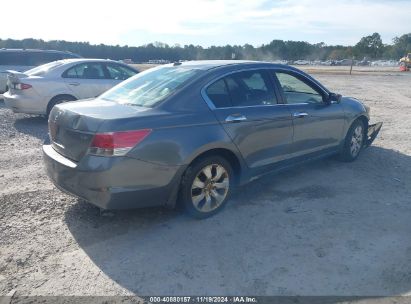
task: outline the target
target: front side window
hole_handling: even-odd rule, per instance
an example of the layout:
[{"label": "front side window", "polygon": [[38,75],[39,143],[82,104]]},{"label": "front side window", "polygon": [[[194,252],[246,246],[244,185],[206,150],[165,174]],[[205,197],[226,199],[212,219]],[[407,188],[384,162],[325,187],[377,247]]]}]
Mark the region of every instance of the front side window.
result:
[{"label": "front side window", "polygon": [[[214,104],[216,108],[225,107],[231,106],[236,107],[253,106],[272,105],[278,103],[268,75],[263,71],[255,71],[247,71],[231,74],[209,86],[206,92],[208,96]],[[225,86],[225,92],[223,89]],[[217,87],[219,90],[217,93]]]},{"label": "front side window", "polygon": [[63,77],[66,78],[70,78],[91,79],[106,79],[103,66],[101,63],[85,63],[74,66],[63,73]]},{"label": "front side window", "polygon": [[323,97],[320,92],[319,92],[307,84],[303,81],[294,76],[287,73],[279,72],[275,72],[276,76],[279,82],[287,102],[289,104],[307,103],[314,104],[323,102]]},{"label": "front side window", "polygon": [[119,80],[124,80],[129,78],[135,75],[137,73],[136,72],[126,67],[120,65],[112,64],[108,64],[106,65],[110,78],[110,79]]},{"label": "front side window", "polygon": [[181,67],[161,67],[148,70],[137,75],[119,84],[100,96],[100,98],[107,100],[114,101],[120,104],[124,104],[145,107],[152,107],[154,106],[179,89],[200,72],[200,70],[191,68]]}]

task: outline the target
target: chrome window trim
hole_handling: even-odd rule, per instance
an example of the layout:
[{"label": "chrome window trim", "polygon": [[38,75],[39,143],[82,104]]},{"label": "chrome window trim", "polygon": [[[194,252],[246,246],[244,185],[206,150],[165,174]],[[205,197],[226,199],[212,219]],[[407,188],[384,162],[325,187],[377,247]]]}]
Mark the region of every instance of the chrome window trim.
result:
[{"label": "chrome window trim", "polygon": [[310,103],[304,103],[282,104],[263,105],[243,106],[223,107],[217,108],[207,94],[206,91],[210,85],[220,80],[225,77],[236,73],[248,71],[263,70],[272,70],[276,71],[293,73],[297,74],[302,77],[308,81],[312,82],[325,94],[329,94],[328,90],[327,90],[318,82],[314,79],[311,79],[302,73],[300,71],[282,67],[255,67],[253,68],[246,68],[228,72],[221,75],[210,81],[205,85],[203,87],[200,92],[204,100],[210,109],[210,110],[223,109],[236,109],[247,108],[266,107],[290,105],[307,105]]}]

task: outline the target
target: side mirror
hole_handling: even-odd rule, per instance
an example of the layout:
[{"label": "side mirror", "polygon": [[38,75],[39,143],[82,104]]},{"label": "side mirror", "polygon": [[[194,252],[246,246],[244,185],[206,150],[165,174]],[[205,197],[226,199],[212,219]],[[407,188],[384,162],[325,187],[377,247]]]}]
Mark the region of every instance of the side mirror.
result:
[{"label": "side mirror", "polygon": [[327,103],[330,104],[340,103],[342,96],[339,94],[333,93],[331,92],[328,96],[328,98]]}]

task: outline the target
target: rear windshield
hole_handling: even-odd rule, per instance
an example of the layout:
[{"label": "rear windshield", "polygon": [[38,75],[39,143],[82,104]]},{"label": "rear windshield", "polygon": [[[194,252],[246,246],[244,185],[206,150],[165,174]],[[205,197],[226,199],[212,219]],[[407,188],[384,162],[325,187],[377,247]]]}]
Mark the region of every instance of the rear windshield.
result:
[{"label": "rear windshield", "polygon": [[48,63],[37,67],[29,70],[24,73],[30,76],[42,76],[44,75],[55,68],[62,65],[64,63],[61,61],[53,61],[55,62]]},{"label": "rear windshield", "polygon": [[105,93],[101,95],[101,98],[107,100],[114,101],[121,104],[126,104],[144,107],[152,107],[170,95],[181,87],[201,71],[196,69],[181,67],[161,67],[159,68],[151,69],[144,72],[140,73],[126,81],[121,83]]}]

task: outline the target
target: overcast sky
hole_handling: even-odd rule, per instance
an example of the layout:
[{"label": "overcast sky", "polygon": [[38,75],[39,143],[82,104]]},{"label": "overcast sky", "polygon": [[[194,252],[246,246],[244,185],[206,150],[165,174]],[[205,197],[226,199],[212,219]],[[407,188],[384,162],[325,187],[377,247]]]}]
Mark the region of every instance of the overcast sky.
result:
[{"label": "overcast sky", "polygon": [[228,0],[149,0],[145,1],[129,0],[103,0],[99,1],[87,0],[60,1],[56,0],[21,0],[17,2],[5,1],[1,4],[0,27],[0,39],[10,38],[19,39],[32,37],[47,40],[55,39],[135,46],[157,41],[173,44],[198,44],[203,46],[248,43],[257,46],[275,39],[308,41],[347,45],[354,44],[363,36],[377,32],[381,34],[384,43],[391,43],[393,37],[411,32],[411,0]]}]

